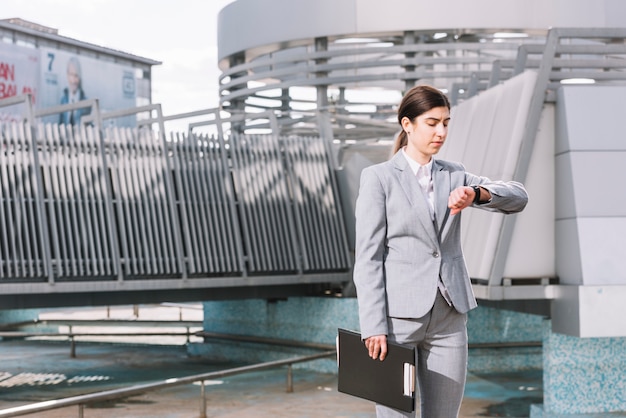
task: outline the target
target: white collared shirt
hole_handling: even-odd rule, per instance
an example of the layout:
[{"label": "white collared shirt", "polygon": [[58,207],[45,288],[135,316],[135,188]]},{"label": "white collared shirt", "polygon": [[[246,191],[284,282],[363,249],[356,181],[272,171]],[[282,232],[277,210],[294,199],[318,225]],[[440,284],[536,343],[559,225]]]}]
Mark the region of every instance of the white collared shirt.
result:
[{"label": "white collared shirt", "polygon": [[432,178],[432,174],[433,158],[425,165],[421,165],[410,157],[403,148],[402,151],[413,173],[417,178],[426,199],[430,208],[431,219],[434,219],[434,190]]}]

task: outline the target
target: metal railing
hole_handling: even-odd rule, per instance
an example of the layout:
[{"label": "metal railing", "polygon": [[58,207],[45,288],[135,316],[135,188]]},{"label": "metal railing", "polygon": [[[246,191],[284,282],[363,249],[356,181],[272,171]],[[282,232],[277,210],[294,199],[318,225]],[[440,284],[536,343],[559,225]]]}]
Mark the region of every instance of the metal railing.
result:
[{"label": "metal railing", "polygon": [[[174,281],[193,288],[265,284],[298,283],[304,274],[320,276],[303,280],[307,282],[321,282],[325,274],[347,276],[351,263],[335,175],[325,140],[321,138],[233,134],[229,137],[194,134],[174,134],[168,139],[162,128],[156,131],[148,128],[100,127],[104,119],[127,113],[100,114],[96,105],[91,113],[93,124],[76,126],[24,123],[5,123],[0,132],[0,217],[4,225],[0,230],[0,283],[4,294],[52,292],[43,284],[56,285],[54,291],[94,291],[129,290],[180,288]],[[0,104],[14,106],[20,101],[13,98]],[[31,107],[30,95],[21,100]],[[76,281],[86,283],[81,287],[75,286]]]},{"label": "metal railing", "polygon": [[200,382],[200,418],[206,418],[206,391],[204,381],[219,378],[250,372],[264,370],[283,366],[287,366],[287,392],[293,392],[293,386],[292,365],[305,362],[336,356],[336,350],[310,355],[290,358],[251,365],[219,371],[169,379],[157,382],[116,389],[95,393],[45,401],[6,409],[0,410],[0,417],[11,417],[22,416],[72,406],[78,406],[78,418],[84,418],[84,407],[91,403],[123,398],[149,392],[197,382]]}]

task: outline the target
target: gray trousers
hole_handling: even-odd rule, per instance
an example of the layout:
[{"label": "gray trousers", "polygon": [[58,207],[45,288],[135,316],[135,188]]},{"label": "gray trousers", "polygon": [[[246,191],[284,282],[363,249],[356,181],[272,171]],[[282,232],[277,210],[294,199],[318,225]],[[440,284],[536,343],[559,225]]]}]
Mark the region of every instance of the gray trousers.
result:
[{"label": "gray trousers", "polygon": [[[419,389],[420,408],[416,407],[416,411],[421,410],[421,418],[457,418],[461,406],[466,378],[468,354],[467,345],[467,315],[458,313],[439,293],[433,307],[427,315],[418,319],[388,318],[389,330],[389,340],[416,347],[417,382]],[[378,418],[416,417],[416,412],[409,413],[376,404],[376,413]]]}]

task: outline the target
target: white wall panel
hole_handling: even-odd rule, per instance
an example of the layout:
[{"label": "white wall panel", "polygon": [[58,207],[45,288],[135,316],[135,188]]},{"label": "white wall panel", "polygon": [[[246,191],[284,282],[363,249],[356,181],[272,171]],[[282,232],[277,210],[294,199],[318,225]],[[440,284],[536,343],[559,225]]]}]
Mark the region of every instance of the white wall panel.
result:
[{"label": "white wall panel", "polygon": [[522,213],[517,216],[504,271],[504,277],[539,278],[556,276],[555,255],[555,228],[554,221],[555,217],[554,148],[554,105],[546,105],[543,110],[527,176],[524,183],[529,195],[529,203]]},{"label": "white wall panel", "polygon": [[563,134],[557,138],[557,153],[569,151],[610,151],[619,150],[626,151],[626,132],[622,124],[626,119],[626,86],[603,86],[583,85],[581,86],[569,86],[560,88],[557,95],[557,100],[562,109],[558,116]]},{"label": "white wall panel", "polygon": [[[463,162],[469,172],[496,180],[511,180],[516,168],[530,100],[536,77],[535,72],[526,72],[461,103],[453,109],[448,142],[437,158]],[[547,193],[539,193],[534,201],[535,211],[517,215],[523,232],[516,226],[511,238],[516,252],[509,251],[506,266],[507,277],[541,277],[554,275],[553,249],[553,206],[551,183]],[[495,261],[495,256],[503,221],[505,216],[477,209],[470,209],[463,212],[463,246],[470,274],[473,278],[488,279]],[[552,173],[552,135],[548,135],[542,149],[548,152],[547,157],[540,153],[532,154],[542,162],[533,166],[542,167],[542,173]],[[554,177],[544,175],[535,180],[535,187],[544,187],[542,179]],[[542,204],[547,200],[547,209]],[[547,131],[554,130],[548,125]]]}]

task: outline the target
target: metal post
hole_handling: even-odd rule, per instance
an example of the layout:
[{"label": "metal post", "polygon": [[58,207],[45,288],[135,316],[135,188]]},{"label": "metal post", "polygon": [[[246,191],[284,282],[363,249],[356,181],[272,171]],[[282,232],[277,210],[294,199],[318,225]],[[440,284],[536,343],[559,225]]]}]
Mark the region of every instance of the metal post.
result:
[{"label": "metal post", "polygon": [[200,418],[205,418],[207,417],[206,412],[206,401],[205,392],[206,392],[205,388],[205,384],[204,379],[200,381],[201,390],[200,411]]},{"label": "metal post", "polygon": [[[414,31],[407,31],[404,33],[403,44],[406,45],[414,45],[416,40],[416,35]],[[404,85],[405,92],[411,89],[415,84],[417,80],[413,78],[407,78],[403,81],[405,81],[405,87]],[[414,73],[416,69],[416,65],[405,65],[404,68],[406,73]],[[416,54],[417,53],[410,51],[405,52],[405,57],[407,60],[411,60],[415,58]]]},{"label": "metal post", "polygon": [[287,369],[287,387],[286,392],[289,393],[293,393],[293,379],[292,364],[288,364]]},{"label": "metal post", "polygon": [[70,356],[71,358],[75,358],[76,357],[76,353],[75,340],[74,336],[72,333],[72,328],[73,327],[69,326],[70,347]]},{"label": "metal post", "polygon": [[79,418],[83,418],[84,416],[84,404],[79,404],[78,407],[78,416]]}]

